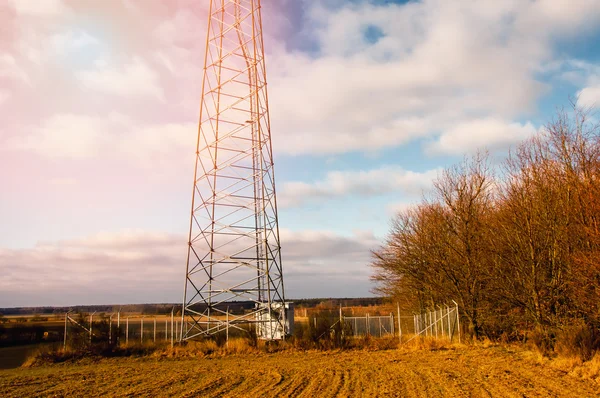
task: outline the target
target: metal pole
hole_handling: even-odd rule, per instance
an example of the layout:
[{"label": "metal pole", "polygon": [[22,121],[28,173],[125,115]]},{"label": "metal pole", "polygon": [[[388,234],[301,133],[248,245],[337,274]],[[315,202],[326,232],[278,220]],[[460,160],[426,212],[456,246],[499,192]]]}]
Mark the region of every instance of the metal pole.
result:
[{"label": "metal pole", "polygon": [[68,311],[65,315],[64,335],[63,351],[64,350],[66,350],[67,334],[67,327],[68,315]]},{"label": "metal pole", "polygon": [[444,329],[443,314],[442,309],[440,306],[439,310],[440,314],[440,325],[442,336],[443,338],[445,335]]},{"label": "metal pole", "polygon": [[367,312],[366,317],[366,322],[367,330],[366,334],[369,335],[370,335],[370,324],[369,315]]},{"label": "metal pole", "polygon": [[90,345],[92,342],[92,338],[93,320],[93,316],[96,312],[95,310],[90,316],[90,322],[89,335]]},{"label": "metal pole", "polygon": [[154,327],[153,340],[154,344],[156,341],[156,318],[153,319],[154,323]]},{"label": "metal pole", "polygon": [[226,320],[226,347],[229,348],[229,307],[227,307]]},{"label": "metal pole", "polygon": [[379,337],[383,336],[382,335],[382,331],[381,316],[378,316],[379,326]]},{"label": "metal pole", "polygon": [[282,304],[282,322],[283,320],[282,329],[282,340],[286,341],[285,340],[287,331],[286,324],[286,304],[284,301]]},{"label": "metal pole", "polygon": [[143,316],[141,319],[141,325],[140,338],[140,342],[143,343],[143,333],[144,329]]},{"label": "metal pole", "polygon": [[416,317],[413,313],[413,328],[415,335],[419,334],[417,332],[416,320]]},{"label": "metal pole", "polygon": [[177,326],[177,330],[176,328],[178,334],[177,339],[177,341],[181,341],[183,335],[183,331],[184,323],[183,315],[182,314],[182,319],[180,325],[178,322]]},{"label": "metal pole", "polygon": [[433,331],[432,314],[430,310],[427,314],[428,320],[427,319],[428,325],[429,337],[433,337]]},{"label": "metal pole", "polygon": [[174,328],[173,330],[174,324],[174,309],[172,309],[171,316],[171,347],[175,346],[174,345]]},{"label": "metal pole", "polygon": [[397,304],[398,322],[399,338],[399,342],[402,343],[402,333],[401,324],[401,320],[400,307],[398,302]]},{"label": "metal pole", "polygon": [[127,317],[126,320],[126,345],[128,345],[129,328],[129,317]]},{"label": "metal pole", "polygon": [[113,344],[112,343],[112,318],[114,314],[111,314],[109,318],[109,345]]},{"label": "metal pole", "polygon": [[438,326],[437,313],[437,309],[436,311],[434,307],[434,320],[435,330],[436,340],[438,337]]},{"label": "metal pole", "polygon": [[457,302],[453,300],[454,304],[455,303],[457,326],[458,326],[457,329],[458,334],[459,344],[461,343],[461,336],[460,321],[458,304]]},{"label": "metal pole", "polygon": [[168,319],[169,318],[165,319],[165,341],[168,341]]},{"label": "metal pole", "polygon": [[450,319],[450,310],[448,306],[446,304],[447,314],[448,331],[448,335],[450,339],[450,342],[452,342],[452,338],[453,336],[451,328]]},{"label": "metal pole", "polygon": [[117,334],[116,339],[117,343],[120,343],[120,310],[117,315]]}]

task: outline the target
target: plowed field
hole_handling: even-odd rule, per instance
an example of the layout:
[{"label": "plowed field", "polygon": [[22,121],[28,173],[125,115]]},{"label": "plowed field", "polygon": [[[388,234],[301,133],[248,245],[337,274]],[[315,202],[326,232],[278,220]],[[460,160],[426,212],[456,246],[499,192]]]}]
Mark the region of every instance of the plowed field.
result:
[{"label": "plowed field", "polygon": [[335,396],[472,397],[545,397],[549,396],[582,397],[600,396],[600,385],[593,381],[581,379],[538,363],[518,350],[491,347],[487,348],[463,348],[433,351],[406,351],[398,350],[376,351],[314,352],[282,352],[271,354],[235,355],[211,358],[124,358],[104,359],[94,363],[62,364],[0,371],[0,397],[50,396],[206,396],[331,397]]}]

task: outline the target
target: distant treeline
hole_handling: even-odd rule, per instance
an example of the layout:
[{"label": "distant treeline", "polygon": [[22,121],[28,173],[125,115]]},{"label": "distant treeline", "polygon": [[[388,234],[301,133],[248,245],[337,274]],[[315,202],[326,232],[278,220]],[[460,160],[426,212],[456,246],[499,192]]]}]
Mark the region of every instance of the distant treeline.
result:
[{"label": "distant treeline", "polygon": [[600,345],[600,126],[585,112],[574,107],[573,112],[562,112],[538,134],[515,148],[499,166],[487,153],[479,153],[442,172],[434,182],[432,191],[418,204],[399,213],[393,220],[393,227],[385,245],[374,253],[374,279],[383,294],[396,297],[413,311],[434,307],[454,299],[459,303],[468,333],[475,337],[518,338],[527,330],[543,348],[553,349],[556,343],[571,339],[571,346],[588,346],[592,352]]},{"label": "distant treeline", "polygon": [[[63,307],[30,307],[0,308],[0,314],[7,316],[40,314],[38,315],[50,315],[54,314],[59,315],[71,311],[75,313],[90,313],[94,312],[103,313],[115,313],[119,311],[125,313],[138,313],[146,315],[168,315],[174,309],[176,314],[181,314],[181,303],[160,303],[158,304],[137,304],[115,305],[94,305]],[[378,305],[383,303],[384,299],[377,297],[370,297],[368,298],[321,298],[299,299],[289,299],[296,307],[311,308],[325,304],[332,306],[361,306]],[[255,306],[252,301],[236,301],[222,304],[228,307],[235,312],[251,309]],[[201,306],[195,309],[201,310]]]}]

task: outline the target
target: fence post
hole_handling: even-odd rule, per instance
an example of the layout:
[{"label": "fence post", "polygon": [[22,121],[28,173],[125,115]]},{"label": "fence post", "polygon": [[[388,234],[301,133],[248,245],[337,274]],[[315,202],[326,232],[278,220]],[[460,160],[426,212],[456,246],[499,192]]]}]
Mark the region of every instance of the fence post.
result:
[{"label": "fence post", "polygon": [[153,339],[154,344],[156,341],[156,318],[153,319],[154,324]]},{"label": "fence post", "polygon": [[141,323],[140,338],[140,342],[143,343],[143,336],[144,326],[143,317],[142,316],[141,321],[140,325]]},{"label": "fence post", "polygon": [[165,341],[168,341],[168,319],[169,318],[165,319]]},{"label": "fence post", "polygon": [[64,350],[66,350],[67,334],[67,327],[68,315],[68,311],[65,315],[64,335],[63,351]]},{"label": "fence post", "polygon": [[367,312],[366,317],[366,327],[367,325],[366,335],[370,335],[370,322],[369,315]]},{"label": "fence post", "polygon": [[436,340],[438,337],[438,326],[437,315],[437,311],[434,306],[434,318],[435,332]]},{"label": "fence post", "polygon": [[90,324],[89,333],[89,337],[90,345],[92,342],[92,338],[93,320],[93,316],[96,312],[95,310],[90,316]]},{"label": "fence post", "polygon": [[395,322],[393,314],[393,312],[390,312],[390,334],[391,332],[392,336],[395,336]]},{"label": "fence post", "polygon": [[[229,348],[229,307],[227,307],[226,320],[226,347]],[[284,310],[285,312],[285,307]]]},{"label": "fence post", "polygon": [[400,307],[398,302],[397,304],[398,324],[399,336],[399,342],[402,343],[402,333],[401,324],[401,320]]},{"label": "fence post", "polygon": [[450,311],[449,306],[446,305],[447,309],[448,331],[448,335],[450,339],[450,342],[452,342],[452,338],[453,336],[451,328],[450,317]]},{"label": "fence post", "polygon": [[112,343],[112,316],[115,314],[111,314],[109,318],[109,345],[113,344]]},{"label": "fence post", "polygon": [[457,330],[458,334],[459,344],[461,343],[461,336],[460,319],[459,312],[458,303],[453,300],[456,306],[456,312],[457,326],[458,324]]},{"label": "fence post", "polygon": [[175,346],[174,345],[174,328],[173,330],[174,322],[174,309],[173,307],[171,314],[171,347]]},{"label": "fence post", "polygon": [[126,320],[126,345],[128,345],[129,328],[129,317],[127,317]]},{"label": "fence post", "polygon": [[117,332],[116,341],[118,345],[120,342],[120,310],[117,315]]},{"label": "fence post", "polygon": [[429,313],[429,322],[430,336],[433,337],[433,315],[431,310]]},{"label": "fence post", "polygon": [[442,333],[442,337],[446,336],[445,335],[444,328],[443,316],[443,312],[441,307],[439,307],[440,317],[440,325]]},{"label": "fence post", "polygon": [[416,335],[418,334],[417,327],[416,315],[414,313],[413,315],[413,326],[414,334]]}]

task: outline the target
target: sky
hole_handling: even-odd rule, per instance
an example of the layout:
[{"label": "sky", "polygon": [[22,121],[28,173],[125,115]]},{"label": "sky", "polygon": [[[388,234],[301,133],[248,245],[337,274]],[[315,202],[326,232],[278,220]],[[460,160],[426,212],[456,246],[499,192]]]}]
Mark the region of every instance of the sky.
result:
[{"label": "sky", "polygon": [[[440,171],[482,147],[501,159],[511,147],[539,131],[559,109],[573,101],[585,108],[600,103],[600,8],[597,0],[425,0],[421,1],[361,0],[262,0],[262,9],[285,287],[287,298],[372,296],[371,252],[384,242],[394,213],[420,201]],[[178,302],[182,300],[197,126],[209,0],[0,0],[0,307],[55,305]]]}]

